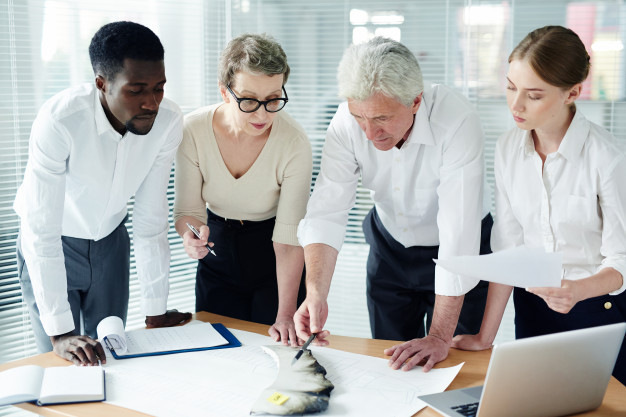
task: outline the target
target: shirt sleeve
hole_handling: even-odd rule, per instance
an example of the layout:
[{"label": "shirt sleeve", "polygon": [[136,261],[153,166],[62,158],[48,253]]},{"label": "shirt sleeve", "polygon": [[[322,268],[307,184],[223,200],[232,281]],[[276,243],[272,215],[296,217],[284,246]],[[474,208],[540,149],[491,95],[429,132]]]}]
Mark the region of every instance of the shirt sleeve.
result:
[{"label": "shirt sleeve", "polygon": [[491,248],[495,252],[510,248],[524,245],[523,229],[513,212],[506,183],[507,177],[513,174],[508,173],[504,156],[504,152],[502,142],[503,138],[496,143],[494,163],[495,189],[495,198],[496,214],[491,236]]},{"label": "shirt sleeve", "polygon": [[622,293],[626,288],[626,180],[626,157],[622,154],[616,161],[614,166],[609,169],[606,175],[602,178],[600,200],[600,205],[602,212],[603,221],[601,253],[604,258],[598,270],[609,267],[616,269],[622,276],[622,286],[615,291],[610,293],[610,295],[617,295]]},{"label": "shirt sleeve", "polygon": [[167,189],[173,160],[177,149],[182,139],[182,114],[179,113],[172,122],[172,129],[167,133],[167,138],[158,154],[152,167],[136,193],[133,214],[133,238],[137,272],[141,291],[141,302],[142,310],[146,316],[163,315],[166,311],[169,286],[170,249],[167,235],[169,228],[168,220],[169,208],[167,197]]},{"label": "shirt sleeve", "polygon": [[331,122],[327,132],[326,139],[322,154],[321,168],[312,194],[308,204],[306,216],[300,223],[298,229],[298,240],[303,247],[310,244],[317,243],[327,244],[339,251],[343,245],[349,210],[354,206],[356,199],[356,190],[360,173],[359,167],[351,143],[350,133],[342,126],[342,117],[349,117],[338,112]]},{"label": "shirt sleeve", "polygon": [[174,213],[173,217],[174,223],[183,216],[192,216],[205,224],[207,219],[206,208],[206,203],[202,196],[202,190],[204,179],[200,168],[198,151],[194,137],[194,132],[193,127],[186,123],[184,129],[182,142],[176,154],[175,171],[175,194]]},{"label": "shirt sleeve", "polygon": [[304,137],[292,142],[294,148],[285,166],[281,185],[276,218],[276,224],[274,228],[272,240],[276,242],[295,246],[299,245],[297,237],[297,228],[300,220],[304,217],[310,192],[310,187],[312,172],[312,153],[310,144],[307,138]]},{"label": "shirt sleeve", "polygon": [[[437,189],[439,200],[439,209],[437,217],[440,243],[438,256],[443,259],[449,257],[465,255],[478,255],[480,248],[481,220],[483,207],[484,182],[483,135],[478,116],[473,112],[468,114],[444,145],[442,164],[440,171],[440,183]],[[478,283],[478,279],[462,276],[449,272],[437,265],[435,269],[435,293],[448,296],[457,296],[465,294]]]},{"label": "shirt sleeve", "polygon": [[66,178],[66,163],[69,156],[71,146],[66,129],[42,110],[33,124],[29,144],[29,158],[25,172],[24,179],[17,196],[15,207],[21,219],[21,248],[30,277],[43,328],[49,336],[67,333],[74,329],[74,322],[67,295],[67,278],[61,237]]}]

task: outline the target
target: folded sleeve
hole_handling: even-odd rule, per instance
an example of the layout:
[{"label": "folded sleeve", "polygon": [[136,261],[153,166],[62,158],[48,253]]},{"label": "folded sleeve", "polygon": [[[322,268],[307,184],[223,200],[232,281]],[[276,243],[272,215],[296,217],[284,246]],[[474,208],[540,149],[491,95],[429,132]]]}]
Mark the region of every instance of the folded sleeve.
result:
[{"label": "folded sleeve", "polygon": [[309,196],[312,173],[312,155],[310,143],[305,135],[291,141],[291,150],[284,166],[277,210],[276,221],[272,238],[274,242],[298,246],[297,229],[299,223],[304,217]]},{"label": "folded sleeve", "polygon": [[204,180],[199,161],[199,157],[196,142],[196,132],[193,127],[193,124],[186,122],[184,128],[182,141],[176,154],[175,165],[175,197],[173,217],[174,223],[184,216],[190,216],[199,220],[202,224],[206,223],[206,203],[202,196],[202,191]]}]

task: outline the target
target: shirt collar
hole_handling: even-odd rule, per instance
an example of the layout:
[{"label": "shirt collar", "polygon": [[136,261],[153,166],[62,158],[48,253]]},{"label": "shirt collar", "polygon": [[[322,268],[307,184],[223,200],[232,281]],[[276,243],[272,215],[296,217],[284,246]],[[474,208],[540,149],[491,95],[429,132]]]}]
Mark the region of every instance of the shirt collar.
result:
[{"label": "shirt collar", "polygon": [[532,137],[531,130],[522,130],[523,136],[522,140],[520,142],[520,146],[526,156],[531,156],[535,154],[535,148],[534,143]]},{"label": "shirt collar", "polygon": [[115,140],[119,141],[123,136],[113,128],[106,115],[99,97],[99,90],[95,89],[95,101],[94,105],[95,121],[98,135],[103,135],[109,132],[114,133]]},{"label": "shirt collar", "polygon": [[[560,145],[557,152],[569,161],[577,157],[581,152],[589,132],[590,128],[588,120],[583,116],[581,112],[577,111],[576,112],[573,119]],[[521,142],[521,146],[526,156],[531,156],[535,154],[535,149],[534,142],[532,138],[531,130],[525,130],[523,138]]]},{"label": "shirt collar", "polygon": [[568,160],[572,160],[579,156],[581,152],[589,133],[590,125],[587,119],[583,116],[581,112],[577,111],[576,112],[573,119],[558,149],[559,153]]},{"label": "shirt collar", "polygon": [[411,132],[408,137],[404,145],[411,143],[430,145],[435,145],[435,140],[431,129],[428,111],[428,107],[429,103],[427,103],[429,96],[427,96],[426,91],[424,91],[420,105],[414,117],[414,121]]}]

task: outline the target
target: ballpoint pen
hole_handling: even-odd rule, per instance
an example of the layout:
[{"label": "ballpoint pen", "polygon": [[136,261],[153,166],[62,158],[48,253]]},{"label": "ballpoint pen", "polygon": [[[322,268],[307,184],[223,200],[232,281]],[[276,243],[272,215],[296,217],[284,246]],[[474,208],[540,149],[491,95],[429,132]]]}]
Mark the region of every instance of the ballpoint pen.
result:
[{"label": "ballpoint pen", "polygon": [[[198,230],[192,225],[188,223],[185,224],[188,226],[188,227],[194,234],[198,239],[201,239]],[[213,256],[217,256],[214,250],[207,244],[205,246],[208,250]]]},{"label": "ballpoint pen", "polygon": [[302,355],[305,349],[307,349],[310,344],[315,338],[317,335],[317,333],[312,333],[308,339],[298,351],[297,353],[293,359],[291,365],[293,366],[299,359]]}]

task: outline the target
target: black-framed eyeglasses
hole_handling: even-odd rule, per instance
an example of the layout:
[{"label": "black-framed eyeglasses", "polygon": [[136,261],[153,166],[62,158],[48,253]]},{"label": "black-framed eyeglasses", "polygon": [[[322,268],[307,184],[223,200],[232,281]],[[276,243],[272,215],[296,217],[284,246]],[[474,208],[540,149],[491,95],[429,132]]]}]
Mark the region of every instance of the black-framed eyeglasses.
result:
[{"label": "black-framed eyeglasses", "polygon": [[264,101],[260,101],[256,99],[248,98],[240,98],[236,96],[236,95],[230,87],[230,85],[227,85],[227,88],[237,102],[239,107],[241,111],[246,113],[250,113],[254,112],[259,109],[262,104],[264,106],[266,111],[272,113],[282,110],[288,101],[288,97],[284,86],[282,86],[282,90],[284,94],[284,98],[277,98]]}]

